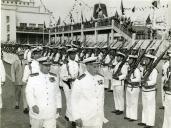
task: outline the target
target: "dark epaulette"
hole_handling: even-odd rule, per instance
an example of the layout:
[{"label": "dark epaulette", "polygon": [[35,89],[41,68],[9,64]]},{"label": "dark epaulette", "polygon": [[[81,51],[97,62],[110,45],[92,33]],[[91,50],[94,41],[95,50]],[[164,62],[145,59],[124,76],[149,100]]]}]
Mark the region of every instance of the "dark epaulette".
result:
[{"label": "dark epaulette", "polygon": [[49,74],[56,77],[57,75],[54,73],[50,72]]},{"label": "dark epaulette", "polygon": [[97,75],[99,75],[103,77],[105,76],[100,73],[97,73]]},{"label": "dark epaulette", "polygon": [[80,80],[86,76],[85,72],[84,74],[81,75],[76,79]]},{"label": "dark epaulette", "polygon": [[40,74],[38,73],[34,73],[30,74],[30,77],[38,76]]}]

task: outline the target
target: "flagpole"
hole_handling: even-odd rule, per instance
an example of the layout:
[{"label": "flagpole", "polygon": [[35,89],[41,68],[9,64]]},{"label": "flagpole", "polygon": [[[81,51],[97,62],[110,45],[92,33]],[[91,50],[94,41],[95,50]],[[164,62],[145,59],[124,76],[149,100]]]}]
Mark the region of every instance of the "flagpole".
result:
[{"label": "flagpole", "polygon": [[44,24],[43,26],[43,46],[44,44]]}]

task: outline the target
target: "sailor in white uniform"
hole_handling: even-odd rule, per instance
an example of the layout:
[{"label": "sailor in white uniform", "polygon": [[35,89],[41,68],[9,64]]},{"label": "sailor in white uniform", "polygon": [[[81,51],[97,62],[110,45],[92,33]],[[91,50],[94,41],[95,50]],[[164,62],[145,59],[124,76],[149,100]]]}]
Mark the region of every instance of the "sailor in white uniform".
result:
[{"label": "sailor in white uniform", "polygon": [[[155,125],[155,121],[156,105],[156,88],[158,72],[156,68],[154,68],[149,77],[147,81],[145,82],[141,81],[142,91],[142,104],[143,108],[142,113],[142,122],[140,123],[138,123],[138,125],[143,126],[145,126],[145,128],[150,128],[154,126]],[[156,56],[150,54],[146,54],[144,58],[144,62],[145,62],[143,66],[143,68],[141,68],[142,75],[143,74],[148,70],[148,66],[149,66],[151,61],[154,62],[156,58]],[[141,76],[142,78],[144,77],[142,76]]]},{"label": "sailor in white uniform", "polygon": [[165,94],[165,105],[164,114],[164,118],[163,127],[161,128],[170,128],[171,126],[171,82],[170,84],[171,78],[171,66],[170,68],[171,64],[171,51],[168,51],[169,59],[169,66],[167,70],[168,71],[167,74],[168,74],[167,77],[165,84],[163,90],[164,88]]},{"label": "sailor in white uniform", "polygon": [[63,87],[66,99],[66,107],[67,105],[66,114],[66,118],[70,121],[72,121],[72,117],[70,105],[70,97],[73,84],[73,83],[77,78],[79,75],[79,62],[78,64],[75,60],[75,57],[77,49],[75,48],[70,48],[69,50],[68,48],[68,52],[67,50],[69,56],[68,61],[68,62],[62,65],[61,69],[60,76],[62,80],[62,87]]},{"label": "sailor in white uniform", "polygon": [[[116,113],[118,115],[123,114],[124,108],[124,81],[127,75],[128,71],[128,64],[124,63],[122,67],[120,66],[125,56],[125,54],[120,52],[117,52],[116,59],[117,59],[117,63],[115,67],[114,66],[113,74],[113,82],[112,80],[113,93],[115,106],[115,110],[113,111],[112,112],[112,113]],[[118,69],[120,68],[120,73],[119,71],[118,76],[114,76],[119,70]]]},{"label": "sailor in white uniform", "polygon": [[[128,119],[130,121],[136,121],[138,117],[137,114],[138,116],[138,102],[140,89],[141,75],[140,71],[137,67],[129,77],[131,78],[127,78],[126,81],[126,86],[127,84],[126,91],[126,117],[123,119]],[[129,71],[134,70],[132,69],[134,65],[134,64],[136,61],[138,57],[137,55],[129,55],[129,61],[128,59],[129,67]]]}]

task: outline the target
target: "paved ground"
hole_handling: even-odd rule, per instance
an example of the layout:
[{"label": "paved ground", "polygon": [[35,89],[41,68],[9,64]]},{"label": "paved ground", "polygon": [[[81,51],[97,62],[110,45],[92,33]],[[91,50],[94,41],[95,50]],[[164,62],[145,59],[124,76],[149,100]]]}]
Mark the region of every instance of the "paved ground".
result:
[{"label": "paved ground", "polygon": [[[14,107],[14,87],[11,83],[10,79],[9,79],[8,75],[7,76],[7,81],[4,87],[2,87],[3,95],[3,101],[4,105],[2,111],[2,120],[0,126],[0,128],[29,128],[29,119],[28,115],[23,114],[21,106],[19,110],[15,110]],[[108,92],[106,92],[105,97],[105,114],[106,118],[110,121],[108,123],[104,125],[104,128],[142,128],[137,125],[138,121],[134,122],[129,122],[123,119],[124,117],[124,115],[116,116],[116,115],[111,113],[111,112],[113,109],[113,97],[112,93]],[[156,120],[156,124],[155,128],[162,128],[163,120],[163,112],[165,111],[158,109],[161,104],[160,82],[160,79],[158,79],[158,90],[156,98],[157,98],[157,105]],[[139,122],[141,119],[141,113],[142,109],[141,102],[141,97],[140,95],[139,102]],[[10,65],[5,63],[5,68],[7,73],[10,74]],[[64,114],[65,108],[65,98],[62,91],[63,101],[63,108],[64,106],[63,112]],[[160,75],[159,78],[161,78]]]}]

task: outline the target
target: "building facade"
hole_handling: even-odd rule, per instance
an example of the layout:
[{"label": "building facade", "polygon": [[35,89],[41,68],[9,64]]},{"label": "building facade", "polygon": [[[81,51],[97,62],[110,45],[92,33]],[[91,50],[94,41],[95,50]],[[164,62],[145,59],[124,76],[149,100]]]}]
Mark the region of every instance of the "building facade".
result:
[{"label": "building facade", "polygon": [[40,6],[35,6],[35,4],[34,0],[1,0],[1,42],[11,41],[19,43],[44,43],[48,41],[49,36],[49,32],[47,28],[49,27],[50,23],[50,16],[51,14],[44,8]]}]

